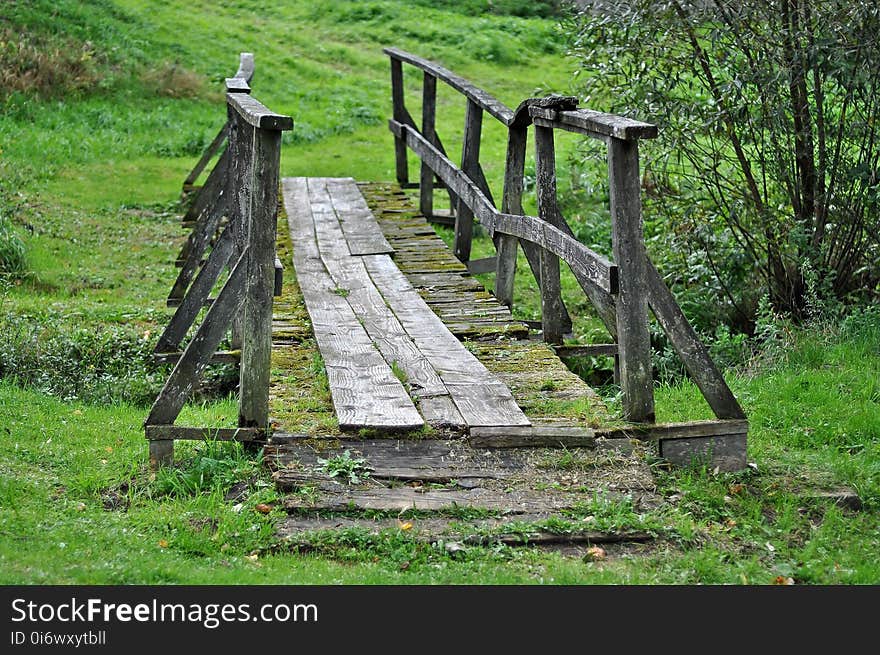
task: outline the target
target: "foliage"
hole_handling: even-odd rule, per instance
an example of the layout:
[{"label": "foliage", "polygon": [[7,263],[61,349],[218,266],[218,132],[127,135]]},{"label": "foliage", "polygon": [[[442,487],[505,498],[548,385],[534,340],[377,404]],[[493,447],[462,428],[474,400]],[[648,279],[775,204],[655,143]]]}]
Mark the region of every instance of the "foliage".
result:
[{"label": "foliage", "polygon": [[322,471],[332,478],[340,478],[348,484],[358,484],[364,479],[369,476],[369,466],[364,458],[352,457],[351,453],[347,448],[341,454],[326,458],[317,458],[317,463],[321,467]]},{"label": "foliage", "polygon": [[76,399],[91,402],[129,402],[142,405],[152,402],[162,383],[166,366],[153,363],[151,344],[139,334],[119,326],[106,326],[100,329],[72,327],[51,316],[35,317],[8,314],[0,319],[0,378],[8,378],[66,400]]},{"label": "foliage", "polygon": [[571,25],[574,51],[584,72],[583,91],[588,98],[608,99],[607,110],[632,114],[660,125],[659,141],[644,144],[644,182],[649,235],[665,235],[655,252],[664,249],[675,254],[661,262],[677,288],[706,289],[695,304],[703,306],[702,327],[712,330],[719,321],[706,314],[718,306],[712,299],[726,298],[716,315],[733,328],[750,329],[759,297],[768,292],[774,309],[806,318],[808,274],[812,270],[829,298],[863,301],[877,296],[880,279],[880,47],[880,7],[876,3],[804,0],[691,3],[672,1],[637,0],[606,12],[583,11]]}]

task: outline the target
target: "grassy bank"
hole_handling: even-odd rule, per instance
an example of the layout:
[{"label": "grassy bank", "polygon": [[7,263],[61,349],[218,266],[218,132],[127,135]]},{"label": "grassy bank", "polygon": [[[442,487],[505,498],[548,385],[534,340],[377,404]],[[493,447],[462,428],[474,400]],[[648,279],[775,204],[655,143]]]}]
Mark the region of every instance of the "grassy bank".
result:
[{"label": "grassy bank", "polygon": [[[180,467],[149,475],[141,423],[165,370],[150,363],[149,350],[169,314],[163,300],[176,271],[171,261],[182,241],[177,201],[182,179],[224,118],[218,83],[234,70],[240,50],[256,53],[255,95],[274,109],[294,116],[296,127],[283,146],[282,174],[393,179],[393,151],[384,119],[391,113],[385,45],[395,45],[442,62],[514,106],[525,96],[568,91],[572,72],[553,18],[515,16],[514,1],[505,15],[478,13],[474,3],[288,1],[262,16],[259,2],[160,2],[39,0],[8,3],[0,10],[4,71],[25,60],[0,112],[0,211],[25,247],[26,275],[3,277],[0,319],[0,583],[16,583],[759,583],[878,583],[880,572],[874,556],[880,546],[880,318],[876,312],[796,329],[774,322],[775,336],[757,357],[741,356],[729,380],[751,419],[748,471],[733,474],[655,470],[664,503],[645,514],[624,502],[595,501],[589,515],[609,528],[650,529],[657,537],[650,547],[609,549],[609,559],[598,563],[522,548],[470,548],[454,555],[395,530],[376,537],[352,530],[328,539],[311,553],[292,551],[273,536],[280,510],[263,513],[256,506],[275,501],[275,491],[257,456],[227,444],[182,444],[176,449]],[[682,382],[656,389],[660,420],[705,417],[707,412],[696,388]],[[190,405],[180,422],[218,422],[235,415],[235,403],[223,396],[223,371],[217,371],[217,394]],[[441,95],[439,131],[453,153],[460,142],[464,106],[451,94]],[[505,135],[487,122],[484,155],[489,182],[499,185]],[[861,510],[839,506],[827,493],[845,486],[859,494]],[[406,77],[412,114],[418,115],[419,75]],[[595,324],[583,302],[573,308],[587,337]],[[525,313],[537,309],[534,289],[517,292]],[[575,142],[561,138],[563,156]]]}]

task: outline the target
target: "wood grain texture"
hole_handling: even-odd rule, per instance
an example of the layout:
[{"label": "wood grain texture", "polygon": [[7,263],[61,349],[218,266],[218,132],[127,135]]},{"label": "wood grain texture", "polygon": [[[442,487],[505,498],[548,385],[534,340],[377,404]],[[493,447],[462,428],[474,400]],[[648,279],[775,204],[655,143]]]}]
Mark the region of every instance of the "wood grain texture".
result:
[{"label": "wood grain texture", "polygon": [[210,359],[230,325],[233,317],[241,308],[244,296],[247,267],[247,251],[244,251],[233,267],[228,278],[216,300],[207,311],[205,318],[172,371],[155,401],[144,425],[173,424],[186,401],[196,387],[199,379],[204,370],[210,363]]},{"label": "wood grain texture", "polygon": [[[400,61],[392,58],[390,64],[392,99],[392,114],[394,120],[403,124],[407,122],[405,118],[408,114],[405,105],[404,85],[402,65]],[[406,186],[409,182],[408,165],[406,145],[398,134],[395,139],[395,158],[396,178],[399,184]]]},{"label": "wood grain texture", "polygon": [[227,227],[223,232],[209,256],[205,264],[201,269],[158,340],[154,352],[160,353],[170,351],[178,348],[192,325],[201,309],[207,304],[209,294],[215,285],[221,273],[228,263],[232,254],[233,242],[232,231]]},{"label": "wood grain texture", "polygon": [[366,203],[353,178],[326,178],[326,184],[333,207],[344,235],[344,242],[340,245],[347,248],[348,252],[354,256],[374,254],[390,254],[394,251],[385,238],[375,218]]},{"label": "wood grain texture", "polygon": [[430,310],[406,277],[389,258],[381,256],[364,256],[364,262],[370,275],[401,324],[445,384],[456,406],[468,425],[530,425],[529,421],[518,407],[506,386],[499,382],[454,336],[435,313]]},{"label": "wood grain texture", "polygon": [[747,467],[747,438],[745,434],[730,434],[699,438],[675,439],[667,439],[660,442],[659,455],[678,467],[702,466],[727,472],[743,470]]},{"label": "wood grain texture", "polygon": [[[351,189],[350,185],[338,185],[334,179],[309,178],[307,182],[309,199],[318,248],[324,266],[338,291],[389,366],[397,366],[404,376],[410,393],[419,403],[422,415],[430,425],[465,426],[463,419],[451,412],[452,408],[439,401],[422,403],[421,399],[448,396],[448,392],[442,381],[402,326],[371,278],[361,258],[350,256],[347,250],[334,195],[340,189]],[[355,191],[360,197],[360,191],[354,186]],[[377,224],[375,230],[381,234]]]},{"label": "wood grain texture", "polygon": [[317,243],[308,186],[306,178],[285,178],[281,186],[294,249],[293,260],[298,282],[311,318],[314,332],[323,358],[333,401],[341,429],[373,428],[406,429],[422,427],[424,423],[408,394],[359,322],[346,299],[334,292],[337,287],[324,265]]},{"label": "wood grain texture", "polygon": [[529,112],[535,124],[558,129],[562,129],[600,138],[612,137],[620,140],[631,141],[655,138],[658,133],[658,126],[616,115],[608,114],[587,109],[563,110],[537,106],[530,106]]},{"label": "wood grain texture", "polygon": [[677,354],[718,419],[745,419],[746,415],[710,356],[708,351],[690,324],[652,262],[648,259],[646,266],[649,305]]},{"label": "wood grain texture", "polygon": [[628,420],[638,422],[654,422],[654,410],[651,349],[648,327],[647,278],[647,258],[644,241],[641,208],[638,143],[612,139],[608,143],[608,163],[612,228],[612,245],[615,262],[619,268],[619,290],[616,300],[617,328],[617,341],[619,346],[620,382],[623,393],[623,413]]},{"label": "wood grain texture", "polygon": [[[422,115],[421,131],[427,140],[436,146],[437,140],[435,127],[436,115],[436,77],[426,71],[423,76]],[[433,215],[434,173],[426,163],[422,162],[420,166],[420,193],[419,204],[420,210],[424,216],[429,217]]]},{"label": "wood grain texture", "polygon": [[[479,169],[479,162],[481,139],[483,110],[477,103],[469,99],[467,104],[463,134],[461,166],[460,171],[471,180],[476,180],[476,174]],[[456,218],[454,230],[454,245],[453,250],[456,257],[463,262],[469,261],[470,257],[473,233],[473,224],[474,212],[468,204],[467,197],[459,196],[459,203],[456,209]],[[480,189],[489,205],[493,205],[491,200],[482,188]]]},{"label": "wood grain texture", "polygon": [[239,393],[239,426],[267,428],[269,424],[269,380],[272,338],[272,315],[275,286],[275,251],[281,144],[281,133],[275,130],[258,129],[254,136],[252,178],[247,239],[249,253],[242,327],[242,339]]},{"label": "wood grain texture", "polygon": [[[555,344],[562,344],[564,333],[570,331],[572,324],[565,325],[566,314],[561,294],[561,284],[559,260],[558,256],[545,248],[540,252],[539,281],[541,294],[542,336],[545,342]],[[556,172],[554,134],[552,129],[535,126],[535,157],[537,199],[539,218],[547,223],[556,227],[561,221],[557,200]]]},{"label": "wood grain texture", "polygon": [[610,439],[618,438],[652,440],[696,438],[719,435],[746,433],[749,426],[748,421],[738,419],[724,420],[694,421],[656,424],[642,424],[617,427],[599,428],[595,430],[597,436]]},{"label": "wood grain texture", "polygon": [[293,129],[293,122],[292,117],[275,113],[250,95],[239,93],[228,93],[227,98],[227,103],[246,122],[253,127],[263,129],[284,131]]},{"label": "wood grain texture", "polygon": [[561,448],[581,447],[592,448],[596,447],[595,432],[591,429],[573,425],[559,426],[538,425],[529,427],[484,427],[471,429],[468,441],[473,448],[536,448],[540,447]]}]

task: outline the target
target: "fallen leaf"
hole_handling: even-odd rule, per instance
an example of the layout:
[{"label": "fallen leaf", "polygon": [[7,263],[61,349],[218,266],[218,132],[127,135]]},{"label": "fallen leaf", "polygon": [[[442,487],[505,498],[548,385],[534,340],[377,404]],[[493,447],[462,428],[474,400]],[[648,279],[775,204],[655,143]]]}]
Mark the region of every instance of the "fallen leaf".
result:
[{"label": "fallen leaf", "polygon": [[770,542],[766,542],[765,545],[765,546],[770,553],[775,552],[776,549],[775,548]]},{"label": "fallen leaf", "polygon": [[105,449],[105,450],[107,453],[111,453],[113,452],[113,448],[111,446],[107,446]]},{"label": "fallen leaf", "polygon": [[82,502],[78,502],[74,508],[78,511],[83,511],[87,508],[86,507],[85,503]]},{"label": "fallen leaf", "polygon": [[81,410],[77,409],[73,410],[72,414],[76,416],[81,416],[83,412]]},{"label": "fallen leaf", "polygon": [[400,564],[399,568],[401,569],[399,570],[406,571],[410,566],[410,561],[404,561],[404,562]]},{"label": "fallen leaf", "polygon": [[775,578],[772,584],[775,585],[794,585],[795,583],[793,579],[794,578],[782,576],[780,575]]},{"label": "fallen leaf", "polygon": [[243,503],[237,503],[231,508],[233,512],[238,513],[240,513],[243,508]]},{"label": "fallen leaf", "polygon": [[167,548],[169,544],[167,540],[163,539],[159,540],[158,545],[161,548]]},{"label": "fallen leaf", "polygon": [[587,561],[601,561],[606,559],[607,555],[606,551],[602,548],[598,546],[592,546],[587,549],[584,558]]},{"label": "fallen leaf", "polygon": [[742,492],[745,488],[744,484],[738,483],[734,483],[729,486],[729,494],[736,495]]},{"label": "fallen leaf", "polygon": [[253,562],[255,562],[259,559],[259,555],[256,553],[252,553],[250,554],[245,556],[246,558],[247,559]]},{"label": "fallen leaf", "polygon": [[258,512],[263,514],[267,514],[271,512],[273,508],[269,505],[264,503],[259,503],[253,508]]},{"label": "fallen leaf", "polygon": [[405,531],[411,530],[413,526],[412,522],[406,521],[402,521],[398,520],[398,526],[400,530]]},{"label": "fallen leaf", "polygon": [[735,527],[737,524],[736,520],[731,519],[726,519],[724,523],[724,524],[727,528],[731,528]]}]

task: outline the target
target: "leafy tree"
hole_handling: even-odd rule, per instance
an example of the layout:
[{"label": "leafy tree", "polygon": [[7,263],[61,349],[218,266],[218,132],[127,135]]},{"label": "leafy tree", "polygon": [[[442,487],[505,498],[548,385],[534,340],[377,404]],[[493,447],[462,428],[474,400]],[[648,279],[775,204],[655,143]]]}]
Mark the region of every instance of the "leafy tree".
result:
[{"label": "leafy tree", "polygon": [[692,3],[664,0],[636,0],[611,8],[583,11],[572,19],[573,51],[585,72],[584,92],[610,103],[601,108],[618,113],[630,113],[661,125],[660,140],[643,146],[644,185],[647,191],[646,216],[674,236],[670,241],[686,250],[685,259],[705,261],[730,308],[729,323],[745,325],[753,319],[758,299],[767,293],[775,309],[804,317],[812,282],[828,297],[850,302],[878,296],[880,277],[880,4],[874,0],[708,0]]}]

